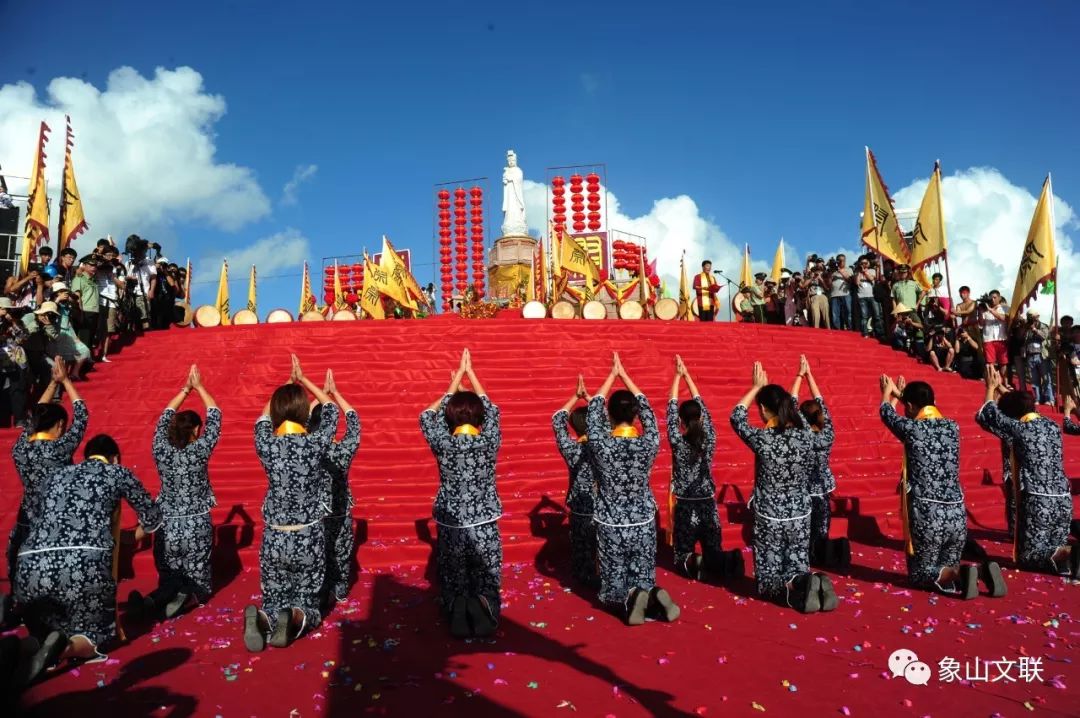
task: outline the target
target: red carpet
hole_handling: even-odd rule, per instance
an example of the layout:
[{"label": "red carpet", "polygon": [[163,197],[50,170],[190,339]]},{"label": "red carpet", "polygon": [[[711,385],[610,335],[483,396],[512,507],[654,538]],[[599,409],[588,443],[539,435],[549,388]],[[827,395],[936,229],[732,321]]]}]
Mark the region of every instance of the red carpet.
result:
[{"label": "red carpet", "polygon": [[[1003,525],[999,444],[976,427],[972,417],[981,402],[980,386],[935,372],[853,334],[767,327],[662,323],[473,321],[440,318],[421,322],[279,325],[168,332],[145,336],[81,385],[91,412],[90,434],[107,431],[119,440],[126,460],[154,492],[158,485],[148,447],[156,418],[195,360],[225,414],[224,435],[210,467],[217,498],[216,594],[206,606],[177,621],[156,627],[127,625],[130,642],[110,653],[110,662],[52,676],[24,696],[25,709],[36,715],[68,715],[93,703],[116,715],[430,715],[650,715],[964,715],[1077,714],[1080,585],[1007,570],[1008,598],[961,603],[906,590],[897,539],[896,484],[901,448],[877,420],[877,374],[888,371],[934,382],[942,412],[962,422],[962,471],[974,539],[994,539]],[[615,348],[661,415],[671,383],[673,352],[682,353],[716,418],[720,436],[714,473],[724,501],[725,544],[742,546],[753,459],[726,425],[727,414],[749,383],[751,362],[762,358],[772,380],[789,385],[801,350],[807,353],[838,424],[833,466],[839,481],[834,532],[856,540],[853,574],[836,580],[841,606],[835,613],[805,617],[756,600],[750,581],[728,588],[694,585],[663,570],[659,577],[685,609],[679,623],[628,629],[563,583],[567,545],[559,511],[567,478],[551,437],[550,416],[570,393],[579,370],[593,389],[606,374]],[[352,476],[363,570],[347,604],[337,607],[321,630],[287,650],[248,655],[239,640],[241,607],[258,595],[257,551],[264,480],[252,447],[252,425],[272,389],[288,377],[288,352],[297,352],[312,379],[333,366],[339,387],[361,413],[364,435]],[[503,413],[504,436],[498,479],[506,515],[501,523],[506,557],[504,622],[495,641],[453,642],[438,619],[430,586],[430,505],[436,484],[435,465],[417,427],[418,412],[443,390],[463,345],[471,348],[477,372]],[[942,683],[937,663],[948,655],[960,661],[1042,658],[1040,681]],[[910,648],[934,670],[929,687],[888,678],[887,658],[897,648]],[[9,465],[0,482],[1,529],[5,542],[20,494]],[[121,584],[120,594],[153,584],[152,558],[143,545],[129,564],[135,576]],[[671,456],[663,447],[652,481],[659,499],[665,496]],[[1066,437],[1067,470],[1078,475],[1075,439]],[[0,434],[0,448],[7,456],[13,434]],[[993,555],[1005,556],[1005,545],[987,544]]]}]

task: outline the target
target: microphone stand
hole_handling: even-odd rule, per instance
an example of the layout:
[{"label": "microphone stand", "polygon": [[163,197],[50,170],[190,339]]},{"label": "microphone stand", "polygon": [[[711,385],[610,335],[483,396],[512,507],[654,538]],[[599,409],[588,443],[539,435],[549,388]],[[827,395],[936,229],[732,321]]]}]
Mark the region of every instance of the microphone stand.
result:
[{"label": "microphone stand", "polygon": [[713,273],[721,277],[725,281],[728,294],[728,300],[727,305],[729,316],[729,322],[733,322],[734,320],[733,316],[731,287],[736,284],[720,270],[713,270]]}]

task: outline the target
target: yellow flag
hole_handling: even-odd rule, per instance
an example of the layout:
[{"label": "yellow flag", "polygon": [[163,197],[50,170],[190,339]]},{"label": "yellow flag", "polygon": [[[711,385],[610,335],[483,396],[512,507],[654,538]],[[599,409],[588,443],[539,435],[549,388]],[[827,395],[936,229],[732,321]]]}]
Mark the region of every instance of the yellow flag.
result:
[{"label": "yellow flag", "polygon": [[867,147],[866,152],[866,188],[861,228],[863,243],[884,257],[891,259],[897,264],[909,263],[910,251],[898,223],[891,198],[877,168],[875,157]]},{"label": "yellow flag", "polygon": [[915,270],[944,256],[947,250],[947,241],[941,201],[941,173],[939,163],[935,163],[933,173],[921,203],[912,238],[912,248],[910,260],[911,269]]},{"label": "yellow flag", "polygon": [[1010,319],[1015,318],[1032,298],[1044,282],[1055,279],[1056,269],[1056,250],[1055,246],[1052,205],[1053,199],[1051,180],[1049,175],[1044,183],[1029,229],[1010,304]]},{"label": "yellow flag", "polygon": [[74,138],[70,122],[70,117],[66,117],[67,126],[65,160],[59,212],[59,224],[58,251],[65,249],[82,233],[88,229],[81,200],[74,173],[72,157]]},{"label": "yellow flag", "polygon": [[385,319],[385,315],[381,300],[380,286],[386,283],[386,272],[372,262],[365,253],[364,260],[363,291],[360,304],[363,312],[374,319]]},{"label": "yellow flag", "polygon": [[748,245],[744,245],[744,255],[740,275],[740,286],[745,287],[749,287],[753,285],[753,277],[750,260],[750,251]]},{"label": "yellow flag", "polygon": [[586,285],[584,295],[586,301],[594,298],[597,286],[600,282],[600,271],[593,260],[574,238],[564,233],[560,243],[560,267],[565,271],[583,275],[586,279]]},{"label": "yellow flag", "polygon": [[45,157],[44,149],[50,129],[43,120],[40,126],[39,137],[32,168],[28,194],[26,216],[24,228],[24,239],[22,244],[20,260],[20,277],[27,273],[30,260],[37,252],[39,246],[49,239],[49,214],[45,178]]},{"label": "yellow flag", "polygon": [[219,285],[214,307],[219,311],[221,318],[221,323],[223,326],[231,324],[229,300],[228,273],[227,259],[224,259],[219,280]]},{"label": "yellow flag", "polygon": [[774,260],[770,279],[779,286],[780,283],[781,273],[785,263],[785,258],[783,238],[782,237],[774,256]]},{"label": "yellow flag", "polygon": [[312,293],[310,279],[308,263],[305,260],[303,268],[302,286],[298,314],[298,318],[307,312],[316,310],[316,300]]},{"label": "yellow flag", "polygon": [[679,305],[679,309],[678,318],[688,321],[693,321],[695,317],[692,310],[692,297],[687,273],[685,263],[685,252],[680,261]]},{"label": "yellow flag", "polygon": [[249,280],[248,299],[246,308],[250,311],[257,314],[256,272],[256,266],[252,264]]},{"label": "yellow flag", "polygon": [[401,258],[396,252],[384,234],[382,252],[380,259],[380,266],[388,275],[388,282],[384,292],[400,304],[414,310],[418,308],[416,299],[423,297],[422,291]]}]

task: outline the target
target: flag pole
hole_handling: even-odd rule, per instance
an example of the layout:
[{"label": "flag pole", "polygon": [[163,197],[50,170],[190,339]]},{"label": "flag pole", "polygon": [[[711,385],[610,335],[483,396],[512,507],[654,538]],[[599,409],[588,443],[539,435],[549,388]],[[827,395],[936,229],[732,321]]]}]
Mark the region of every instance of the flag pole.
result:
[{"label": "flag pole", "polygon": [[[943,250],[942,259],[945,269],[947,291],[949,296],[950,309],[949,312],[949,324],[956,327],[955,317],[952,317],[954,296],[951,289],[951,277],[948,259],[947,238]],[[938,203],[938,216],[940,223],[938,228],[939,236],[946,237],[944,223],[944,211],[943,204],[941,200],[941,177],[940,158],[935,161],[935,172],[938,176],[938,195],[937,199]]]},{"label": "flag pole", "polygon": [[[883,260],[880,251],[880,237],[881,231],[877,224],[876,213],[873,213],[873,219],[875,230],[875,250],[878,262],[878,281],[883,281],[884,277],[884,269]],[[871,212],[873,212],[874,201],[873,184],[870,180],[870,175],[872,168],[870,157],[870,152],[868,146],[864,146],[866,157],[867,179],[867,188],[871,195]]]}]

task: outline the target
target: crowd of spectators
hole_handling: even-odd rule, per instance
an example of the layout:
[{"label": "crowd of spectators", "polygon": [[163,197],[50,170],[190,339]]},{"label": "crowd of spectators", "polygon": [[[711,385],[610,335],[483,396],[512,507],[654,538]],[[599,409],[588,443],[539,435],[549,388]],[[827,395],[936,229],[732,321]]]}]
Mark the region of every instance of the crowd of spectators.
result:
[{"label": "crowd of spectators", "polygon": [[803,271],[782,270],[778,284],[759,272],[750,286],[741,286],[731,305],[739,320],[857,331],[865,337],[873,337],[944,372],[955,372],[971,380],[981,379],[987,364],[995,365],[1014,387],[1032,391],[1038,403],[1053,405],[1057,388],[1064,386],[1067,394],[1075,389],[1080,358],[1080,328],[1074,328],[1072,318],[1064,315],[1057,327],[1046,324],[1036,308],[1011,319],[1008,302],[996,288],[974,299],[969,286],[959,286],[959,301],[955,303],[941,273],[932,273],[928,289],[915,279],[909,266],[890,262],[870,253],[858,257],[852,268],[843,253],[827,259],[811,254]]},{"label": "crowd of spectators", "polygon": [[161,255],[161,246],[131,234],[122,250],[108,239],[99,240],[92,252],[80,258],[75,250],[67,247],[55,257],[51,247],[42,245],[24,273],[8,276],[0,300],[0,382],[6,402],[4,409],[15,424],[23,424],[32,401],[49,382],[54,361],[65,361],[69,375],[76,381],[84,380],[96,362],[110,362],[108,355],[146,330],[168,328],[176,318],[177,302],[184,299],[186,271]]}]

